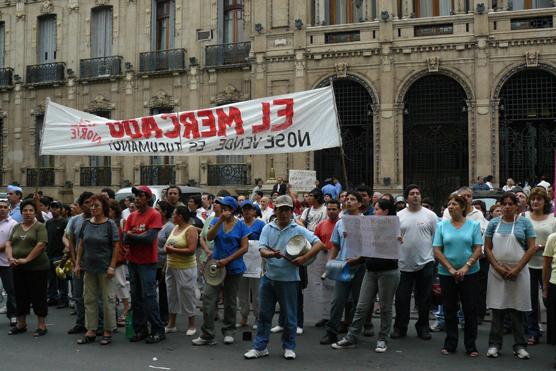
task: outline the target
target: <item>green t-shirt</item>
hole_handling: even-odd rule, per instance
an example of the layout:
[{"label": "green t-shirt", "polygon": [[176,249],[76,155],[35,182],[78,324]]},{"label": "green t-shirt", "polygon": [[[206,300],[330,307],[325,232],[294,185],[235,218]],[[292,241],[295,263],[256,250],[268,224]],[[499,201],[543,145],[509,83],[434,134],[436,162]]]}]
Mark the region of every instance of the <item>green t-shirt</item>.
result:
[{"label": "green t-shirt", "polygon": [[[10,237],[10,241],[12,245],[12,254],[15,259],[26,258],[37,244],[37,243],[42,242],[46,244],[48,240],[46,227],[43,223],[36,222],[29,230],[24,231],[21,224],[17,224],[13,229]],[[50,267],[49,261],[45,248],[35,259],[28,263],[17,267],[17,269],[38,271],[39,270],[48,270]]]}]

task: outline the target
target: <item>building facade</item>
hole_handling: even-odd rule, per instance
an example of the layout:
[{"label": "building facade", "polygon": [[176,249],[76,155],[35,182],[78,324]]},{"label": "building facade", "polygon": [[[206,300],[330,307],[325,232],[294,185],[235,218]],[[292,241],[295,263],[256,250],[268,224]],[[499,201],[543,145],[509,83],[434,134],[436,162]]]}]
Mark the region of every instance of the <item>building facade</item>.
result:
[{"label": "building facade", "polygon": [[[407,183],[422,184],[426,195],[441,201],[451,190],[483,175],[494,175],[496,183],[509,176],[519,181],[545,175],[552,179],[556,141],[556,11],[552,0],[151,0],[46,0],[42,1],[0,0],[0,100],[2,164],[2,185],[15,181],[26,187],[40,186],[53,196],[70,196],[84,189],[131,184],[193,184],[213,190],[223,188],[237,191],[250,188],[254,178],[287,177],[287,169],[316,169],[320,179],[335,175],[353,185],[364,183],[378,190],[399,194]],[[38,156],[45,98],[104,117],[129,118],[151,114],[190,110],[323,86],[333,83],[343,139],[344,172],[339,149],[300,154],[256,156],[154,157],[86,157]]]}]

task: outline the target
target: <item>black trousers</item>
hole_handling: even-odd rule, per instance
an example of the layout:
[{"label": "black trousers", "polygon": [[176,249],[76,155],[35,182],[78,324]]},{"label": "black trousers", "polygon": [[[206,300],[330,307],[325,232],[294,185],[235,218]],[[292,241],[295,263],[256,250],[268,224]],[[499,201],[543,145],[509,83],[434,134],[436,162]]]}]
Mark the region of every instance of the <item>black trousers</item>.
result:
[{"label": "black trousers", "polygon": [[417,332],[425,331],[429,331],[429,314],[431,302],[432,287],[435,263],[433,261],[426,264],[421,270],[413,272],[401,272],[400,279],[395,299],[396,319],[395,318],[394,328],[405,333],[407,330],[410,318],[411,302],[411,295],[415,286],[415,293],[414,297],[418,309],[419,317],[415,325]]},{"label": "black trousers", "polygon": [[165,272],[164,268],[157,268],[156,275],[157,284],[158,288],[158,297],[160,316],[162,322],[167,323],[169,318],[168,305],[167,293],[165,277]]},{"label": "black trousers", "polygon": [[547,310],[547,343],[552,345],[556,345],[556,285],[549,282],[548,292],[548,296],[546,304]]},{"label": "black trousers", "polygon": [[30,270],[24,270],[17,267],[13,269],[14,284],[16,303],[16,316],[25,316],[30,314],[30,307],[32,303],[34,313],[38,316],[42,317],[46,317],[48,313],[47,296],[48,274],[48,269],[36,271]]},{"label": "black trousers", "polygon": [[484,319],[487,310],[486,305],[487,284],[488,280],[488,274],[490,265],[486,257],[482,257],[479,261],[480,265],[480,270],[477,274],[478,284],[478,293],[476,297],[477,305],[477,314],[479,319]]},{"label": "black trousers", "polygon": [[2,285],[7,295],[7,300],[6,307],[7,311],[6,314],[8,318],[16,317],[16,303],[14,287],[13,276],[12,268],[10,267],[0,266],[0,278],[2,282]]},{"label": "black trousers", "polygon": [[458,344],[458,321],[457,314],[460,301],[461,303],[464,315],[464,345],[467,353],[477,351],[476,345],[478,321],[477,317],[476,298],[476,290],[478,282],[478,273],[466,275],[462,281],[458,282],[451,276],[439,275],[442,292],[442,297],[445,319],[446,336],[444,344],[444,348],[451,352],[455,352]]}]

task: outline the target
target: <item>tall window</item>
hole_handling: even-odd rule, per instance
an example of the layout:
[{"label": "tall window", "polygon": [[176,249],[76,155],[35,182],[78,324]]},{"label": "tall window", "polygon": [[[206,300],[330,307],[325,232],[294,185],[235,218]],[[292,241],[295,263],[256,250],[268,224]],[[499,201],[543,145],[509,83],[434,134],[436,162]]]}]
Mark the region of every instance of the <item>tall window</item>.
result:
[{"label": "tall window", "polygon": [[37,167],[44,168],[52,168],[54,165],[54,157],[49,155],[40,155],[40,150],[42,134],[43,127],[44,115],[36,116],[34,141],[35,143],[35,159],[38,159]]},{"label": "tall window", "polygon": [[174,45],[175,17],[175,0],[152,0],[152,20],[153,28],[151,44],[153,50],[161,50],[172,49]]},{"label": "tall window", "polygon": [[454,8],[454,0],[415,0],[414,7],[417,17],[422,17],[445,16],[450,15]]},{"label": "tall window", "polygon": [[0,68],[4,68],[4,54],[5,36],[5,26],[4,22],[0,22]]},{"label": "tall window", "polygon": [[345,0],[325,0],[320,2],[324,7],[324,19],[327,24],[342,24],[358,22],[363,18],[363,1]]},{"label": "tall window", "polygon": [[106,6],[94,8],[93,7],[91,21],[91,58],[100,57],[112,56],[112,7]]},{"label": "tall window", "polygon": [[38,38],[39,42],[38,53],[38,64],[47,63],[55,62],[56,58],[57,49],[56,42],[57,37],[56,22],[56,15],[46,15],[38,18]]},{"label": "tall window", "polygon": [[538,8],[542,8],[553,7],[553,3],[552,0],[513,0],[513,10],[534,9]]},{"label": "tall window", "polygon": [[[107,156],[89,156],[89,166],[92,167],[110,167],[111,165],[111,157]],[[96,111],[90,113],[107,119],[111,118],[111,113],[110,111],[106,111],[102,110],[104,111]]]},{"label": "tall window", "polygon": [[243,19],[243,0],[224,0],[223,14],[224,20],[224,27],[223,31],[224,37],[224,43],[234,43],[241,42],[245,40],[244,26]]}]

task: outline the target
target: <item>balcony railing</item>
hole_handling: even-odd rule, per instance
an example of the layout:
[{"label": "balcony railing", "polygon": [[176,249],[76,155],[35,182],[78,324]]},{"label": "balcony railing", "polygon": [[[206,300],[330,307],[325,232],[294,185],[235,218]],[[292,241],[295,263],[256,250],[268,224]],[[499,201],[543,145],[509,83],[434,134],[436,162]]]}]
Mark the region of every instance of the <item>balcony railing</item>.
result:
[{"label": "balcony railing", "polygon": [[169,50],[164,50],[140,53],[140,73],[161,73],[185,70],[185,49],[173,49]]},{"label": "balcony railing", "polygon": [[102,79],[106,78],[117,77],[122,74],[121,68],[122,56],[111,56],[107,57],[102,57],[86,59],[80,59],[80,79]]},{"label": "balcony railing", "polygon": [[26,177],[27,182],[26,183],[28,187],[32,186],[45,187],[51,187],[55,185],[55,175],[54,168],[41,168],[37,169],[29,168],[28,167]]},{"label": "balcony railing", "polygon": [[141,166],[140,170],[141,172],[141,184],[156,185],[164,185],[175,184],[175,169],[174,165],[152,165],[148,166]]},{"label": "balcony railing", "polygon": [[249,54],[251,46],[250,42],[243,42],[239,43],[234,43],[205,46],[205,65],[208,67],[229,66],[234,65],[242,65],[249,64]]},{"label": "balcony railing", "polygon": [[49,63],[34,65],[27,66],[26,71],[26,84],[51,84],[60,83],[64,81],[65,68],[65,63],[61,62],[57,62],[55,63]]},{"label": "balcony railing", "polygon": [[111,186],[111,167],[80,167],[80,186]]},{"label": "balcony railing", "polygon": [[208,186],[231,185],[247,185],[249,179],[248,172],[249,168],[247,164],[208,164]]},{"label": "balcony railing", "polygon": [[12,79],[13,74],[13,70],[10,68],[3,68],[1,69],[0,70],[0,89],[4,88],[8,88],[13,86],[13,77]]}]

